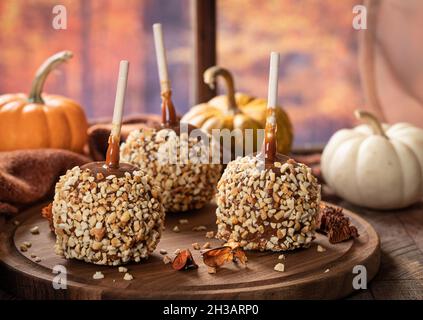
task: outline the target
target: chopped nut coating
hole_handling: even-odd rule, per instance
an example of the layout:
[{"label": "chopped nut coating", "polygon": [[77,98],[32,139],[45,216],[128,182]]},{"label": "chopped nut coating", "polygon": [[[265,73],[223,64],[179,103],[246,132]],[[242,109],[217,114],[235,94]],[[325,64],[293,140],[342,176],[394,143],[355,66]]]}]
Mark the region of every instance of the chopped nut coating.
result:
[{"label": "chopped nut coating", "polygon": [[160,191],[151,178],[141,171],[127,172],[121,177],[110,175],[102,180],[96,180],[93,172],[88,169],[82,170],[78,167],[74,167],[61,177],[55,188],[55,195],[52,207],[54,229],[56,234],[56,242],[55,249],[56,253],[70,259],[77,259],[96,264],[116,266],[131,261],[139,262],[142,258],[147,258],[155,249],[160,239],[164,221],[164,209],[161,203]]},{"label": "chopped nut coating", "polygon": [[218,184],[218,192],[216,197],[217,207],[216,213],[218,230],[216,236],[220,240],[237,242],[246,250],[254,250],[285,251],[303,247],[309,247],[314,237],[320,201],[320,186],[308,167],[293,160],[267,169],[260,158],[250,155],[236,160],[229,163]]},{"label": "chopped nut coating", "polygon": [[[216,185],[221,174],[221,164],[212,164],[207,158],[206,161],[192,160],[191,154],[213,154],[210,152],[202,152],[202,149],[207,148],[203,141],[185,134],[178,137],[172,129],[163,129],[158,131],[154,129],[133,130],[129,135],[125,143],[121,144],[120,155],[122,161],[130,163],[138,167],[154,179],[157,184],[161,188],[163,196],[163,205],[166,211],[173,212],[178,212],[201,208],[212,199],[215,193]],[[187,150],[187,152],[179,151],[177,150]]]}]

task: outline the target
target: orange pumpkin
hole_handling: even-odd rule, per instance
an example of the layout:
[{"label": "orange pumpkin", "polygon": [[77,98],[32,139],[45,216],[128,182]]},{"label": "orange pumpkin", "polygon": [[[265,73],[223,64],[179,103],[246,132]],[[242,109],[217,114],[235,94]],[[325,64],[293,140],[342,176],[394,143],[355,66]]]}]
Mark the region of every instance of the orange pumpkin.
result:
[{"label": "orange pumpkin", "polygon": [[42,94],[43,85],[50,71],[63,62],[68,60],[74,55],[69,51],[62,51],[48,58],[40,67],[37,72],[33,81],[31,90],[28,96],[22,93],[0,95],[0,151],[23,149],[48,148],[56,148],[65,149],[77,152],[82,152],[83,147],[87,139],[87,130],[88,126],[85,114],[81,106],[72,100],[58,95],[54,95]]}]

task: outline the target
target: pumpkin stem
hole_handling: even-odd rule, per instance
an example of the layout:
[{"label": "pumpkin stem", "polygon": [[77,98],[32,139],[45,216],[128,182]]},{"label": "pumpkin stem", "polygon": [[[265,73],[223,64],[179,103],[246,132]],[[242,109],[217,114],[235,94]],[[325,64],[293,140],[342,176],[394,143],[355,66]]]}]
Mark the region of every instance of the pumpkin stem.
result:
[{"label": "pumpkin stem", "polygon": [[162,100],[162,106],[161,104],[162,112],[162,124],[165,125],[169,125],[173,126],[178,124],[175,108],[171,98],[172,93],[170,89],[165,91],[164,90],[161,94]]},{"label": "pumpkin stem", "polygon": [[35,77],[32,83],[31,90],[28,96],[28,101],[32,103],[38,103],[43,104],[44,102],[41,96],[42,90],[47,77],[52,70],[62,63],[72,58],[73,54],[71,51],[62,51],[53,55],[46,60],[44,62],[38,69],[35,75]]},{"label": "pumpkin stem", "polygon": [[215,89],[215,83],[218,76],[222,76],[225,81],[227,93],[228,112],[238,113],[238,109],[235,98],[235,94],[234,81],[231,73],[226,69],[218,66],[214,66],[209,68],[204,72],[203,76],[203,80],[211,89]]},{"label": "pumpkin stem", "polygon": [[364,110],[355,110],[354,113],[355,117],[359,120],[363,120],[369,123],[370,126],[373,130],[374,134],[382,136],[388,139],[382,126],[381,123],[376,116],[369,112]]}]

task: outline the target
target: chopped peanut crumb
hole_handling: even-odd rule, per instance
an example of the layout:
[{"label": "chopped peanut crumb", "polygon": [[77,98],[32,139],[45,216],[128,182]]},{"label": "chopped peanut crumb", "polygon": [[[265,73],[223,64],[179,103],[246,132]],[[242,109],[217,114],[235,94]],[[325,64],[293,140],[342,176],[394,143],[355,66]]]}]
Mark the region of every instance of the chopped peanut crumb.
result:
[{"label": "chopped peanut crumb", "polygon": [[327,249],[320,245],[317,246],[317,251],[320,252],[325,252],[326,250]]},{"label": "chopped peanut crumb", "polygon": [[166,254],[163,258],[163,262],[164,264],[168,264],[173,261],[172,260],[168,255],[167,255]]},{"label": "chopped peanut crumb", "polygon": [[125,273],[124,278],[123,279],[127,281],[133,280],[133,276],[129,273]]},{"label": "chopped peanut crumb", "polygon": [[103,279],[104,277],[104,273],[103,275],[101,271],[98,271],[91,277],[96,280]]},{"label": "chopped peanut crumb", "polygon": [[205,236],[206,238],[211,239],[214,237],[214,231],[208,231]]},{"label": "chopped peanut crumb", "polygon": [[274,270],[276,271],[283,272],[285,271],[285,267],[283,263],[279,263],[275,265]]}]

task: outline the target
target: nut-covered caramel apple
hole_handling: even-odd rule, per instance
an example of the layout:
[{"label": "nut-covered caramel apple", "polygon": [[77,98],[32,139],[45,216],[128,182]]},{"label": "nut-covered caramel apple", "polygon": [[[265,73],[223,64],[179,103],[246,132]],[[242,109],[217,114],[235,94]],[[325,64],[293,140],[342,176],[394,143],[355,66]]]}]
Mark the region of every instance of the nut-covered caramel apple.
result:
[{"label": "nut-covered caramel apple", "polygon": [[[131,132],[126,141],[121,147],[121,159],[138,167],[154,178],[162,190],[163,204],[166,211],[177,212],[201,208],[212,199],[215,193],[217,181],[220,177],[222,168],[220,164],[212,164],[210,157],[204,161],[193,161],[188,155],[197,154],[203,149],[208,149],[208,155],[212,152],[212,144],[196,137],[190,137],[190,133],[196,128],[186,124],[186,130],[181,130],[182,126],[177,119],[175,109],[171,99],[171,92],[167,69],[166,58],[163,42],[163,37],[160,23],[153,26],[154,32],[159,73],[161,85],[162,107],[162,124],[159,128],[135,130]],[[213,141],[209,136],[208,141]],[[172,148],[169,155],[169,148]],[[185,154],[182,150],[187,150]]]},{"label": "nut-covered caramel apple", "polygon": [[272,52],[271,61],[269,88],[268,113],[265,130],[265,138],[261,152],[238,159],[229,163],[218,184],[217,203],[218,207],[216,211],[218,231],[216,236],[222,240],[238,242],[245,250],[260,250],[283,251],[309,246],[314,237],[320,200],[320,186],[308,167],[276,152],[276,126],[275,109],[277,97],[277,75],[279,55]]},{"label": "nut-covered caramel apple", "polygon": [[133,261],[137,262],[144,258],[154,251],[160,239],[164,221],[164,210],[161,204],[161,197],[159,189],[149,177],[132,165],[119,162],[119,144],[122,113],[128,68],[128,61],[122,61],[120,66],[119,77],[113,120],[113,125],[105,162],[93,162],[80,167],[74,167],[61,177],[55,188],[55,195],[52,207],[53,221],[56,238],[55,250],[59,254],[69,259],[73,258],[96,264],[107,265],[117,265]]}]

